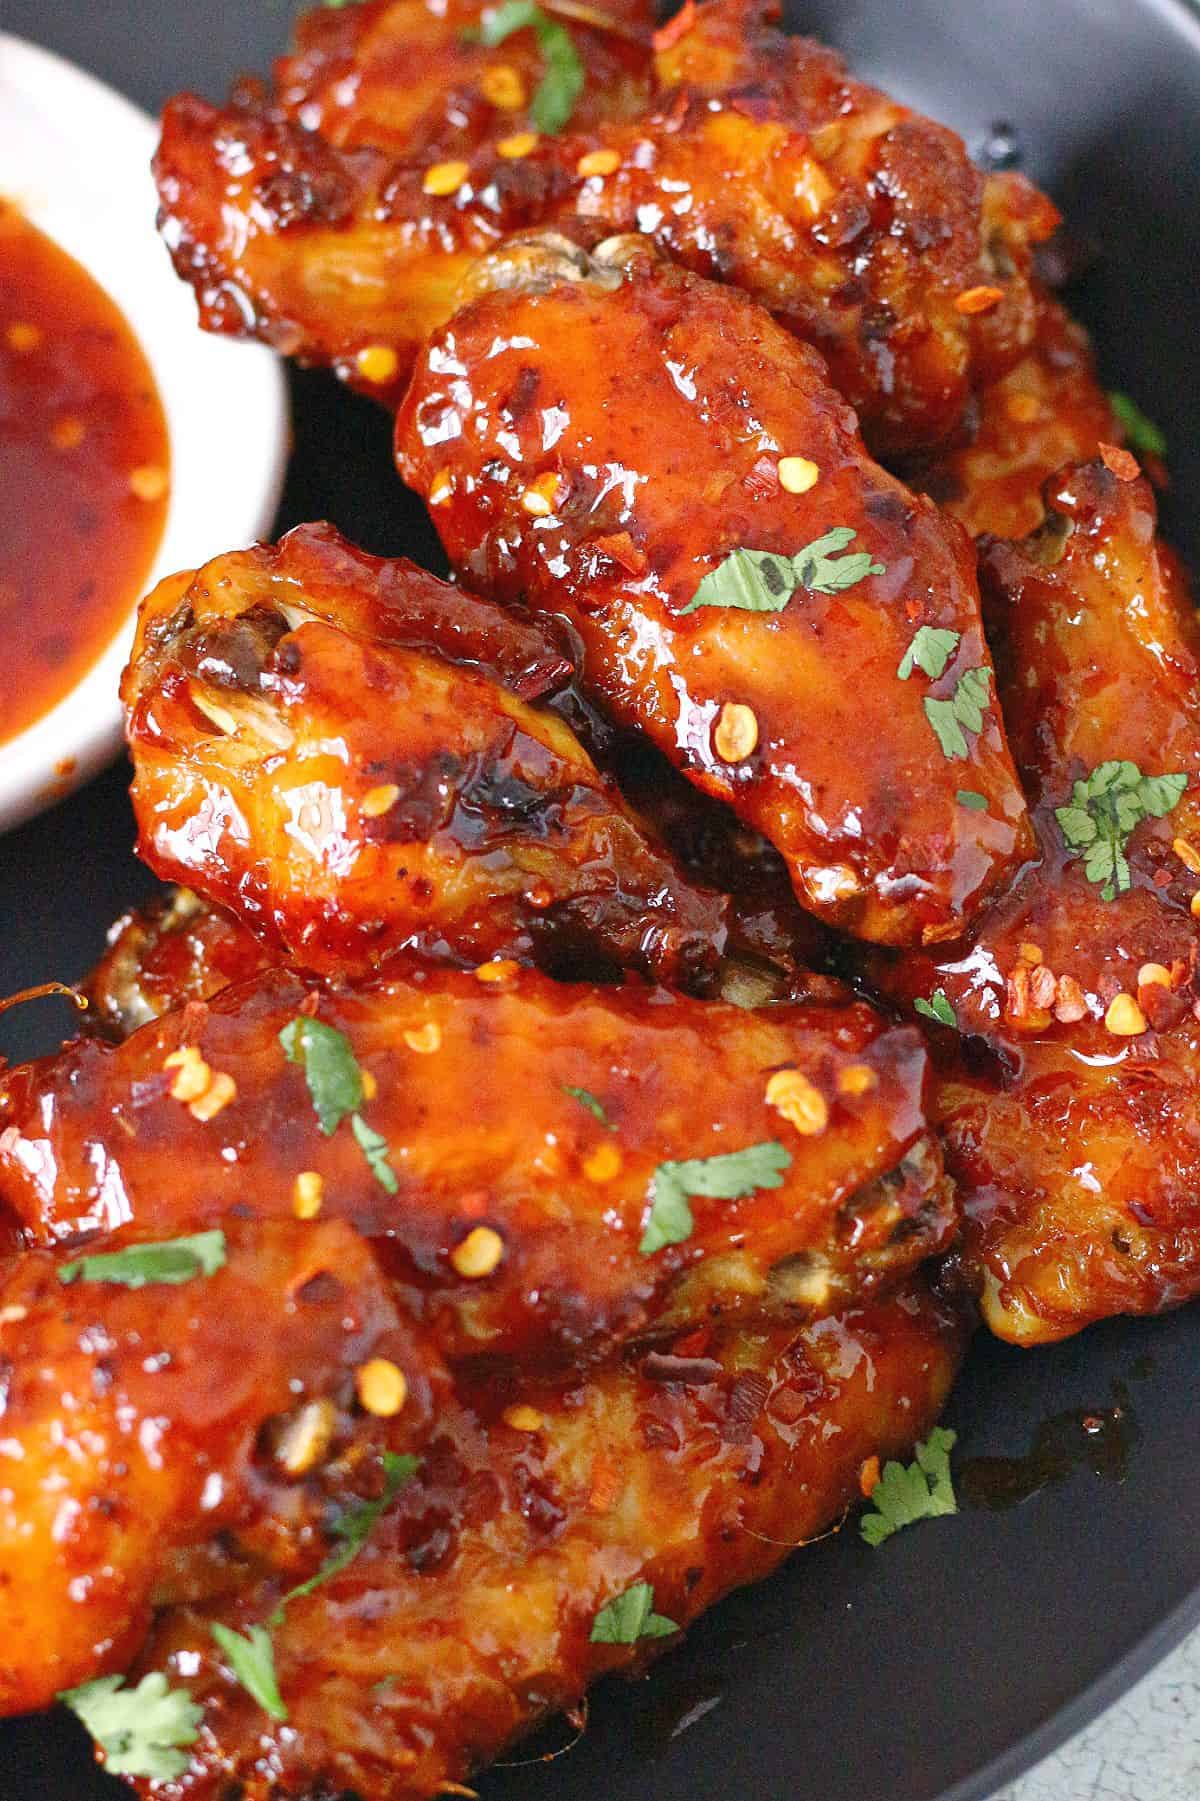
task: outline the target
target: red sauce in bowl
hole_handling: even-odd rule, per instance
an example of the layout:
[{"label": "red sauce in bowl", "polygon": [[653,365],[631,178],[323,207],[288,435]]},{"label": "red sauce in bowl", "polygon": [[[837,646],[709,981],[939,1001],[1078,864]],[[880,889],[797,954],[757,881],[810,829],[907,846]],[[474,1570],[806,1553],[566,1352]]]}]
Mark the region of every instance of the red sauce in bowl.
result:
[{"label": "red sauce in bowl", "polygon": [[169,445],[164,414],[150,366],[120,309],[84,269],[5,202],[0,203],[0,744],[27,727],[70,691],[110,642],[146,583],[163,530],[169,479]]}]

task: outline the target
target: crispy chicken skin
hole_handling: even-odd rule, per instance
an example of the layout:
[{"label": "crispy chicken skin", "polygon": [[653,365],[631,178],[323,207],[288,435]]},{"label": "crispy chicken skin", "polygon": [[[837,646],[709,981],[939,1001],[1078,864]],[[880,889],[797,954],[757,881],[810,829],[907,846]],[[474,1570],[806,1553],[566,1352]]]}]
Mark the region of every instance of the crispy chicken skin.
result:
[{"label": "crispy chicken skin", "polygon": [[[985,1317],[998,1335],[1024,1344],[1059,1339],[1113,1313],[1153,1313],[1200,1294],[1200,1025],[1197,1021],[1197,927],[1192,905],[1200,881],[1200,630],[1177,563],[1155,538],[1156,508],[1145,479],[1120,480],[1100,462],[1061,471],[1046,487],[1047,525],[1023,546],[992,542],[983,551],[984,587],[1011,742],[1034,801],[1042,858],[990,912],[969,944],[874,970],[877,983],[903,999],[943,990],[957,1015],[960,1036],[938,1029],[938,1116],[968,1214],[961,1260],[982,1286]],[[1072,801],[1072,784],[1112,759],[1128,759],[1145,775],[1186,774],[1188,787],[1170,813],[1138,823],[1127,845],[1130,887],[1106,900],[1077,855],[1070,857],[1054,811]]]},{"label": "crispy chicken skin", "polygon": [[1044,485],[1065,464],[1095,459],[1102,443],[1121,444],[1124,436],[1097,376],[1088,334],[1057,301],[1045,296],[1039,300],[1036,339],[1030,350],[1010,372],[983,390],[969,411],[963,443],[931,459],[907,466],[910,481],[963,523],[971,534],[1018,540],[1036,531],[1045,519]]},{"label": "crispy chicken skin", "polygon": [[[134,652],[123,686],[141,855],[163,878],[181,879],[253,929],[268,948],[314,970],[346,974],[370,970],[401,947],[422,949],[473,965],[499,955],[555,964],[583,948],[614,970],[634,968],[668,981],[711,983],[726,940],[725,902],[692,882],[633,816],[560,718],[519,698],[471,662],[459,663],[425,649],[420,596],[441,584],[406,563],[386,564],[354,551],[328,527],[300,527],[280,543],[218,558],[188,579],[172,577],[144,602]],[[475,634],[506,631],[502,611],[447,588],[447,605],[479,615]],[[404,602],[410,583],[419,599],[410,616]]]},{"label": "crispy chicken skin", "polygon": [[231,983],[247,980],[277,961],[241,923],[209,906],[190,890],[178,887],[121,916],[110,930],[106,952],[81,988],[89,1007],[81,1022],[84,1028],[117,1041],[142,1025],[191,1000],[207,1000]]},{"label": "crispy chicken skin", "polygon": [[868,1456],[903,1456],[938,1416],[965,1339],[961,1321],[916,1284],[893,1298],[808,1327],[695,1335],[674,1354],[635,1358],[561,1394],[519,1391],[539,1417],[517,1431],[504,1420],[505,1382],[460,1383],[459,1405],[445,1410],[426,1459],[349,1570],[290,1607],[273,1640],[286,1724],[273,1724],[233,1680],[210,1636],[214,1618],[242,1631],[269,1616],[282,1584],[269,1574],[224,1599],[166,1609],[136,1671],[161,1670],[204,1706],[204,1722],[187,1776],[139,1788],[163,1801],[215,1801],[234,1790],[248,1801],[354,1793],[379,1801],[421,1801],[469,1775],[551,1712],[578,1704],[588,1683],[605,1672],[641,1669],[674,1635],[632,1647],[590,1642],[597,1613],[638,1581],[652,1584],[654,1610],[683,1629],[727,1590],[761,1578],[859,1499],[859,1471]]},{"label": "crispy chicken skin", "polygon": [[[864,1005],[782,1005],[759,1012],[652,991],[567,985],[514,969],[500,982],[417,966],[405,978],[326,993],[281,970],[150,1023],[117,1048],[92,1039],[6,1073],[0,1098],[0,1196],[35,1243],[52,1244],[129,1223],[156,1241],[233,1217],[291,1218],[301,1172],[321,1178],[325,1213],[393,1245],[397,1273],[425,1295],[431,1323],[445,1351],[597,1355],[629,1337],[730,1311],[829,1311],[865,1288],[895,1279],[949,1243],[957,1213],[923,1117],[926,1055],[912,1028],[890,1028]],[[365,1123],[386,1140],[397,1192],[382,1185],[349,1126],[323,1134],[300,1068],[286,1058],[279,1032],[309,1012],[346,1035],[368,1080]],[[783,1146],[782,1182],[735,1199],[692,1199],[694,1230],[685,1239],[642,1253],[657,1166],[768,1144]],[[225,1105],[205,1119],[170,1092],[178,1072],[165,1059],[186,1045],[235,1088]],[[797,1071],[801,1104],[796,1125],[765,1098],[771,1075]],[[460,1245],[480,1227],[496,1252],[489,1270],[461,1268]],[[572,1090],[603,1107],[607,1125]]]},{"label": "crispy chicken skin", "polygon": [[[478,81],[479,46],[447,45],[418,5],[350,7],[342,19],[305,27],[316,50],[281,63],[274,97],[244,91],[221,110],[185,94],[167,106],[156,164],[163,235],[209,329],[257,336],[396,400],[421,341],[452,314],[469,262],[510,233],[555,223],[595,241],[613,231],[647,231],[676,259],[701,272],[742,286],[828,356],[836,384],[860,411],[867,440],[880,451],[903,451],[945,440],[957,428],[972,391],[1014,363],[1034,336],[1031,248],[1054,229],[1056,210],[1018,175],[980,176],[957,136],[849,77],[835,53],[777,30],[760,0],[710,0],[661,37],[651,101],[631,118],[639,76],[576,108],[565,134],[521,137],[519,115],[490,120],[455,84]],[[570,25],[586,65],[628,43]],[[530,32],[483,59],[514,66],[527,89]],[[414,90],[410,68],[432,34],[440,40]],[[450,9],[456,30],[469,9]]]},{"label": "crispy chicken skin", "polygon": [[[80,1279],[65,1287],[59,1276],[66,1259],[38,1249],[8,1260],[0,1279],[0,1643],[0,1714],[47,1706],[63,1688],[129,1662],[148,1630],[152,1605],[174,1554],[229,1534],[286,1535],[291,1507],[287,1478],[260,1454],[265,1435],[309,1405],[331,1430],[355,1410],[354,1370],[373,1356],[387,1357],[405,1372],[409,1392],[394,1437],[407,1448],[423,1443],[446,1382],[440,1363],[400,1316],[369,1248],[345,1223],[280,1220],[263,1224],[227,1223],[225,1266],[201,1280],[133,1289]],[[104,1239],[87,1248],[100,1254],[116,1247]]]},{"label": "crispy chicken skin", "polygon": [[[445,548],[466,579],[494,597],[568,619],[583,646],[582,687],[625,728],[641,731],[700,787],[724,800],[784,856],[798,899],[825,921],[864,938],[905,944],[956,936],[992,888],[1018,865],[1031,844],[1025,806],[993,699],[971,547],[963,531],[873,463],[817,358],[738,292],[684,273],[627,238],[588,258],[544,237],[510,250],[476,275],[482,296],[464,308],[423,353],[396,427],[400,473],[430,502]],[[836,526],[854,531],[854,549],[884,568],[835,593],[798,591],[777,611],[693,604],[702,581],[740,547],[793,556]],[[982,672],[985,713],[958,757],[945,754],[924,707],[927,697],[949,697],[968,670]],[[899,679],[897,671],[921,625],[958,634],[940,681]],[[813,465],[808,491],[786,491],[777,471],[784,457]],[[987,811],[973,811],[957,798],[967,788],[985,795]]]}]

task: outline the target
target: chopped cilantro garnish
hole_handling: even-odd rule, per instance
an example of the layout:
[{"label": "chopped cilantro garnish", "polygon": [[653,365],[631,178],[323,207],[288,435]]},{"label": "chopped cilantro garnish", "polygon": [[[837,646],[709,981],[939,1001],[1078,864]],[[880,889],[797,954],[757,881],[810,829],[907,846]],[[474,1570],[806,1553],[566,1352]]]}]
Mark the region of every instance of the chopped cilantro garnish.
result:
[{"label": "chopped cilantro garnish", "polygon": [[957,1027],[956,1014],[943,988],[937,988],[929,1000],[919,997],[914,1000],[914,1007],[917,1013],[932,1020],[936,1023],[951,1027]]},{"label": "chopped cilantro garnish", "polygon": [[244,1637],[219,1622],[212,1622],[210,1629],[237,1680],[272,1719],[282,1723],[288,1720],[288,1712],[279,1691],[275,1667],[273,1645],[269,1632],[260,1625],[253,1625]]},{"label": "chopped cilantro garnish", "polygon": [[976,791],[959,789],[956,794],[956,799],[958,803],[969,810],[980,812],[987,811],[988,804],[985,796]]},{"label": "chopped cilantro garnish", "polygon": [[366,1124],[360,1114],[356,1113],[351,1117],[351,1129],[375,1178],[388,1194],[395,1194],[398,1189],[398,1179],[388,1159],[388,1147],[386,1139]]},{"label": "chopped cilantro garnish", "polygon": [[111,1775],[170,1781],[183,1775],[191,1761],[184,1748],[196,1742],[204,1713],[185,1689],[170,1689],[165,1674],[157,1671],[145,1675],[135,1688],[126,1688],[123,1675],[102,1676],[60,1694],[57,1699],[75,1713],[104,1754],[105,1766]]},{"label": "chopped cilantro garnish", "polygon": [[950,699],[925,698],[924,709],[945,756],[950,759],[968,757],[970,748],[963,732],[978,733],[982,728],[985,707],[987,703],[990,672],[985,666],[966,670],[958,681]]},{"label": "chopped cilantro garnish", "polygon": [[695,1226],[687,1197],[734,1199],[750,1195],[757,1190],[779,1188],[793,1158],[778,1141],[767,1141],[733,1152],[700,1159],[663,1162],[654,1173],[649,1210],[639,1248],[642,1255],[651,1255],[666,1246],[687,1241]]},{"label": "chopped cilantro garnish", "polygon": [[609,1131],[616,1131],[616,1127],[609,1119],[604,1107],[594,1094],[583,1088],[562,1084],[563,1091],[591,1113],[596,1120]]},{"label": "chopped cilantro garnish", "polygon": [[319,1020],[301,1014],[280,1031],[279,1040],[289,1061],[302,1067],[321,1131],[331,1137],[343,1119],[360,1107],[363,1101],[362,1074],[349,1041],[343,1033]]},{"label": "chopped cilantro garnish", "polygon": [[1087,778],[1074,782],[1071,804],[1054,809],[1066,849],[1082,856],[1086,879],[1099,886],[1105,901],[1130,888],[1132,880],[1126,854],[1129,837],[1137,825],[1148,817],[1161,818],[1171,812],[1181,799],[1189,780],[1184,773],[1145,777],[1134,762],[1114,759],[1097,766]]},{"label": "chopped cilantro garnish", "polygon": [[597,1612],[590,1635],[590,1643],[633,1645],[641,1640],[669,1636],[681,1630],[674,1621],[653,1611],[654,1591],[649,1583],[640,1580]]},{"label": "chopped cilantro garnish", "polygon": [[915,1446],[915,1462],[906,1466],[894,1461],[888,1462],[871,1496],[872,1510],[864,1514],[860,1524],[861,1535],[869,1545],[878,1546],[897,1531],[922,1519],[953,1514],[958,1510],[951,1477],[949,1455],[957,1436],[952,1430],[935,1427],[926,1441]]},{"label": "chopped cilantro garnish", "polygon": [[938,679],[944,672],[959,643],[961,635],[957,631],[923,625],[916,632],[896,672],[900,680],[908,680],[916,667],[932,679]]},{"label": "chopped cilantro garnish", "polygon": [[1122,392],[1112,391],[1108,397],[1114,413],[1123,428],[1127,442],[1131,449],[1140,454],[1165,459],[1168,448],[1166,436],[1158,425],[1149,418],[1132,398]]},{"label": "chopped cilantro garnish", "polygon": [[745,548],[735,549],[701,581],[691,602],[680,611],[685,615],[705,606],[736,608],[749,611],[780,612],[800,587],[811,593],[832,594],[852,587],[869,575],[885,573],[885,566],[875,562],[866,551],[835,557],[852,543],[857,533],[850,527],[836,527],[791,556]]},{"label": "chopped cilantro garnish", "polygon": [[339,1029],[303,1014],[279,1031],[279,1040],[289,1061],[302,1067],[321,1131],[330,1137],[349,1115],[352,1131],[374,1177],[389,1194],[397,1193],[398,1179],[388,1159],[387,1141],[369,1126],[358,1111],[365,1098],[363,1076],[349,1040]]},{"label": "chopped cilantro garnish", "polygon": [[283,1596],[270,1619],[271,1626],[279,1624],[289,1602],[309,1594],[345,1569],[357,1556],[379,1520],[403,1485],[409,1481],[420,1465],[417,1456],[385,1452],[383,1458],[386,1485],[377,1500],[361,1503],[342,1514],[330,1527],[331,1534],[341,1541],[338,1548],[329,1555],[312,1577],[289,1591]]},{"label": "chopped cilantro garnish", "polygon": [[87,1255],[59,1267],[59,1281],[69,1285],[77,1280],[121,1285],[133,1289],[156,1283],[178,1285],[202,1275],[212,1275],[228,1260],[225,1233],[218,1229],[168,1241],[141,1243],[116,1252]]},{"label": "chopped cilantro garnish", "polygon": [[489,48],[498,46],[514,33],[527,29],[534,30],[545,67],[543,75],[530,106],[530,119],[536,130],[551,135],[560,132],[569,121],[585,82],[585,71],[569,33],[561,23],[547,15],[533,0],[504,0],[502,4],[484,15],[480,29],[481,41]]}]

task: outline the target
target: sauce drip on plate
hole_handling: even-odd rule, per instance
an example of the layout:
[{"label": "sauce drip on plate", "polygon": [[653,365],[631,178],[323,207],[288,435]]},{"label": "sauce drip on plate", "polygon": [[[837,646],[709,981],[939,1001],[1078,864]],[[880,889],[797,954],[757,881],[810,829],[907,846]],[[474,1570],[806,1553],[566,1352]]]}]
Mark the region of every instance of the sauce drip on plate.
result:
[{"label": "sauce drip on plate", "polygon": [[7,203],[0,199],[0,646],[0,744],[25,729],[66,694],[101,654],[142,590],[163,532],[169,477],[169,446],[163,410],[149,365],[121,311],[89,274]]}]

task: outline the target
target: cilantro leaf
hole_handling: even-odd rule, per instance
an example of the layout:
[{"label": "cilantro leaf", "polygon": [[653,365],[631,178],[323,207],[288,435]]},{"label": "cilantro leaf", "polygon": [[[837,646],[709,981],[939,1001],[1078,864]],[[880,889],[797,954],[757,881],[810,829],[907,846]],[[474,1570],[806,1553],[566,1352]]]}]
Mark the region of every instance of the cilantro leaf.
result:
[{"label": "cilantro leaf", "polygon": [[1054,810],[1065,848],[1082,857],[1085,879],[1101,888],[1102,899],[1109,900],[1132,887],[1132,878],[1126,854],[1130,834],[1143,819],[1165,817],[1180,802],[1189,781],[1184,772],[1146,777],[1132,760],[1122,759],[1102,762],[1085,778],[1074,781],[1071,802]]},{"label": "cilantro leaf", "polygon": [[651,1203],[639,1249],[644,1257],[664,1247],[686,1241],[695,1227],[687,1197],[734,1199],[748,1196],[757,1190],[779,1188],[792,1161],[791,1154],[778,1141],[767,1141],[733,1152],[700,1159],[664,1162],[655,1169],[651,1191]]},{"label": "cilantro leaf", "polygon": [[616,1126],[611,1122],[603,1105],[588,1089],[561,1084],[563,1091],[587,1110],[607,1130],[616,1131]]},{"label": "cilantro leaf", "polygon": [[595,1616],[589,1642],[622,1645],[632,1645],[642,1640],[669,1636],[682,1630],[674,1621],[653,1611],[654,1590],[649,1583],[641,1580],[608,1603]]},{"label": "cilantro leaf", "polygon": [[170,1690],[165,1674],[157,1671],[145,1675],[135,1688],[126,1688],[123,1675],[103,1676],[61,1693],[57,1699],[74,1712],[104,1754],[105,1767],[112,1774],[166,1781],[182,1776],[191,1761],[183,1748],[196,1742],[204,1712],[184,1689]]},{"label": "cilantro leaf", "polygon": [[928,719],[937,737],[944,755],[949,759],[969,757],[969,747],[964,731],[977,733],[982,729],[985,707],[987,703],[990,672],[985,666],[966,670],[958,681],[952,696],[946,700],[927,696],[923,704]]},{"label": "cilantro leaf", "polygon": [[388,1194],[394,1195],[398,1190],[398,1179],[388,1159],[388,1145],[386,1139],[367,1124],[357,1112],[351,1116],[351,1129],[375,1178]]},{"label": "cilantro leaf", "polygon": [[533,29],[546,68],[531,103],[530,117],[535,129],[548,135],[558,134],[569,121],[585,82],[585,71],[569,33],[561,23],[547,15],[533,0],[504,0],[502,4],[484,16],[480,29],[481,42],[492,49],[520,30]]},{"label": "cilantro leaf", "polygon": [[331,1137],[343,1119],[361,1106],[363,1099],[362,1074],[348,1039],[343,1033],[319,1020],[301,1014],[280,1031],[279,1040],[289,1061],[304,1068],[306,1081],[322,1134]]},{"label": "cilantro leaf", "polygon": [[260,1625],[253,1625],[244,1637],[219,1622],[210,1622],[210,1630],[223,1653],[235,1678],[274,1721],[286,1722],[289,1716],[279,1691],[275,1667],[273,1645],[269,1632]]},{"label": "cilantro leaf", "polygon": [[1165,434],[1142,410],[1132,398],[1121,392],[1113,391],[1108,396],[1113,412],[1123,428],[1128,445],[1138,453],[1163,459],[1167,456],[1168,446]]},{"label": "cilantro leaf", "polygon": [[986,812],[988,807],[986,797],[976,791],[959,789],[956,794],[956,799],[958,803],[969,810],[979,812]]},{"label": "cilantro leaf", "polygon": [[906,1466],[891,1460],[886,1466],[871,1496],[872,1511],[865,1513],[860,1523],[861,1535],[868,1544],[876,1547],[899,1530],[922,1519],[950,1515],[958,1511],[951,1477],[949,1455],[956,1441],[957,1434],[945,1428],[935,1428],[926,1441],[915,1446],[915,1462]]},{"label": "cilantro leaf", "polygon": [[178,1285],[202,1275],[212,1275],[227,1262],[226,1234],[218,1229],[168,1241],[140,1243],[116,1252],[87,1255],[60,1266],[58,1273],[60,1283],[71,1284],[77,1280],[121,1285],[134,1290],[155,1283]]},{"label": "cilantro leaf", "polygon": [[330,1528],[332,1535],[342,1541],[339,1548],[329,1555],[312,1577],[287,1592],[281,1599],[270,1618],[270,1624],[275,1627],[282,1621],[286,1607],[293,1600],[309,1594],[346,1568],[357,1556],[379,1520],[401,1488],[412,1478],[419,1466],[419,1459],[412,1454],[400,1455],[385,1451],[383,1458],[385,1481],[383,1492],[376,1500],[361,1503],[342,1514]]},{"label": "cilantro leaf", "polygon": [[917,631],[898,667],[897,674],[900,680],[908,680],[916,667],[932,679],[938,679],[944,672],[959,643],[961,635],[956,631],[923,625]]},{"label": "cilantro leaf", "polygon": [[937,1023],[951,1027],[957,1027],[957,1017],[944,989],[939,987],[928,1000],[918,996],[914,1001],[914,1007],[917,1013]]},{"label": "cilantro leaf", "polygon": [[729,553],[700,583],[692,600],[681,611],[682,616],[705,606],[728,607],[757,612],[781,612],[799,587],[811,593],[833,594],[852,587],[869,575],[885,573],[885,566],[874,562],[866,551],[838,557],[856,538],[854,528],[837,526],[792,556],[740,547]]}]

